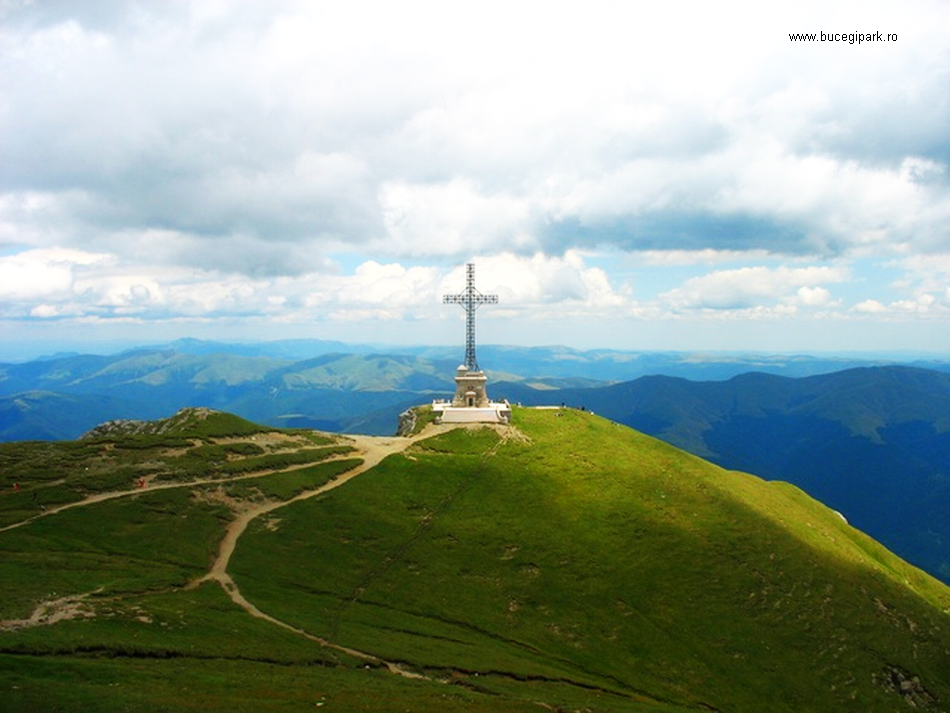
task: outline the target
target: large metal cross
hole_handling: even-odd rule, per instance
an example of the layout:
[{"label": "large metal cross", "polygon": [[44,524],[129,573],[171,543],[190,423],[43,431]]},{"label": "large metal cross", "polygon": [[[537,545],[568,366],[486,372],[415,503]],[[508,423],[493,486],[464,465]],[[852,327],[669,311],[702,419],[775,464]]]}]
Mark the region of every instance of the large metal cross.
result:
[{"label": "large metal cross", "polygon": [[498,295],[483,295],[475,288],[474,263],[466,264],[467,272],[466,287],[464,291],[456,295],[443,295],[443,304],[461,304],[466,311],[466,342],[465,365],[471,371],[479,371],[475,351],[475,312],[478,306],[485,304],[498,304]]}]

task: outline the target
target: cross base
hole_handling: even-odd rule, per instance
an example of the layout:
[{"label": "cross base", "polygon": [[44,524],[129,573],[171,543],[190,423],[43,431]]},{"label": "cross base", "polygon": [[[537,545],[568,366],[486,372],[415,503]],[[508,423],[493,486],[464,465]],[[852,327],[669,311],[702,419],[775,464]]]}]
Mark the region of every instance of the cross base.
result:
[{"label": "cross base", "polygon": [[434,403],[432,407],[435,414],[437,423],[490,423],[509,424],[511,416],[511,408],[509,403],[505,401],[500,403],[494,401],[484,408],[456,408],[444,403]]},{"label": "cross base", "polygon": [[493,403],[488,397],[486,388],[487,376],[480,370],[472,370],[463,364],[456,370],[456,393],[451,403],[439,401],[433,403],[433,410],[440,421],[444,423],[480,422],[489,423],[509,423],[511,415],[510,404],[506,401]]},{"label": "cross base", "polygon": [[477,370],[472,370],[461,364],[455,375],[456,392],[452,402],[452,407],[484,407],[490,402],[487,393],[487,377],[483,371]]}]

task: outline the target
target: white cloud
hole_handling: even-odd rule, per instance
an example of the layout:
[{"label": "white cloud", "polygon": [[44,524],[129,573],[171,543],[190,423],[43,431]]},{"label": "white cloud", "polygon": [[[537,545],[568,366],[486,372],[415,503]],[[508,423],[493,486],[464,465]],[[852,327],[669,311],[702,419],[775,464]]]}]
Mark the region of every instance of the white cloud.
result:
[{"label": "white cloud", "polygon": [[877,300],[871,299],[860,302],[853,307],[854,312],[866,314],[882,314],[888,311],[887,307]]},{"label": "white cloud", "polygon": [[[6,138],[0,185],[0,292],[4,313],[50,318],[93,314],[97,319],[255,317],[292,321],[377,315],[394,320],[419,318],[445,289],[445,267],[479,255],[479,272],[503,298],[498,315],[619,314],[647,319],[687,313],[782,314],[936,314],[946,303],[950,175],[946,143],[950,6],[938,0],[911,0],[902,4],[808,1],[778,7],[747,2],[651,4],[593,1],[583,5],[494,2],[471,9],[446,2],[278,2],[42,3],[8,6],[0,16],[0,133]],[[859,258],[902,260],[903,285],[864,284],[852,311],[842,306],[847,264]],[[787,33],[857,25],[898,33],[899,42],[871,45],[790,42]],[[582,257],[601,248],[662,276],[633,302],[628,282],[609,261],[592,268]],[[88,264],[39,252],[63,249],[110,258]],[[343,255],[361,270],[340,274],[328,257]],[[724,268],[702,276],[687,268],[708,265]],[[833,259],[827,273],[812,265]]]},{"label": "white cloud", "polygon": [[[214,316],[218,317],[267,314],[289,322],[318,322],[325,319],[352,320],[371,314],[378,319],[443,319],[456,313],[442,304],[442,295],[460,293],[465,287],[464,267],[458,266],[447,273],[438,268],[366,261],[349,274],[311,273],[297,277],[255,279],[238,275],[166,267],[146,274],[114,258],[62,251],[74,258],[60,275],[60,262],[38,263],[62,281],[49,288],[21,293],[21,314],[50,317],[91,315],[162,318]],[[478,259],[478,289],[501,294],[498,316],[556,314],[560,309],[595,317],[606,309],[622,309],[629,304],[625,290],[615,290],[604,270],[587,266],[579,254],[571,251],[563,257],[550,257],[539,253],[529,257],[506,253]],[[82,263],[75,276],[69,271]]]},{"label": "white cloud", "polygon": [[831,303],[831,294],[824,285],[844,282],[850,278],[846,268],[815,266],[796,268],[783,266],[778,268],[752,267],[718,271],[687,280],[682,287],[670,291],[660,296],[660,300],[670,305],[673,310],[684,311],[701,309],[724,310],[739,310],[779,304],[797,307],[810,307],[825,306]]},{"label": "white cloud", "polygon": [[708,265],[741,261],[748,262],[760,261],[768,257],[768,252],[764,250],[743,251],[731,250],[718,250],[711,248],[696,250],[646,250],[634,254],[636,261],[649,266],[669,267],[699,265]]},{"label": "white cloud", "polygon": [[[583,313],[593,318],[607,310],[622,309],[629,306],[629,293],[624,289],[617,289],[612,286],[606,273],[600,268],[588,267],[578,252],[569,250],[562,258],[537,253],[530,257],[508,253],[476,258],[476,283],[480,291],[499,295],[500,301],[497,310],[506,315],[535,315],[539,320]],[[440,291],[445,294],[459,293],[465,286],[464,267],[459,266],[442,279]]]},{"label": "white cloud", "polygon": [[470,252],[502,249],[506,247],[530,247],[534,241],[526,235],[529,214],[524,202],[503,194],[485,195],[469,180],[455,179],[443,184],[416,185],[398,182],[384,184],[379,192],[388,237],[374,244],[375,249],[409,256],[458,255]]},{"label": "white cloud", "polygon": [[88,266],[105,260],[107,256],[66,249],[51,248],[30,250],[0,258],[0,299],[12,302],[22,302],[72,293],[74,280],[74,267],[79,266]]},{"label": "white cloud", "polygon": [[919,283],[924,290],[931,291],[943,289],[950,281],[950,253],[942,253],[940,254],[914,255],[902,258],[894,263],[905,271],[906,279],[914,283]]},{"label": "white cloud", "polygon": [[[624,291],[614,289],[603,270],[586,266],[581,255],[572,252],[561,258],[538,254],[528,257],[507,253],[476,258],[476,288],[484,294],[499,294],[499,304],[489,307],[496,318],[522,318],[546,319],[569,314],[584,314],[593,319],[602,314],[605,309],[623,309],[629,299]],[[308,293],[304,303],[311,319],[355,320],[360,319],[423,319],[437,321],[458,317],[458,308],[441,304],[443,295],[462,293],[466,282],[464,265],[446,272],[428,267],[405,267],[397,263],[383,264],[370,261],[359,266],[353,275],[324,276],[319,279],[320,287]]]},{"label": "white cloud", "polygon": [[30,316],[43,319],[46,318],[52,318],[62,316],[63,312],[61,308],[56,306],[45,304],[41,304],[32,308],[29,312]]},{"label": "white cloud", "polygon": [[[4,318],[187,320],[256,318],[265,316],[280,323],[306,325],[327,321],[390,320],[426,320],[436,322],[457,317],[457,310],[442,304],[442,295],[460,293],[466,284],[462,265],[447,272],[442,268],[366,261],[349,274],[310,273],[296,277],[262,278],[167,266],[145,272],[113,255],[90,254],[71,250],[44,250],[0,259],[0,274],[5,275]],[[478,259],[477,287],[483,292],[500,294],[500,305],[491,307],[496,319],[557,319],[564,316],[584,316],[593,320],[609,313],[620,314],[633,308],[627,287],[614,288],[604,270],[586,265],[581,255],[573,251],[562,257],[550,257],[539,253],[529,257],[506,253]]]},{"label": "white cloud", "polygon": [[920,293],[909,299],[898,300],[885,304],[875,300],[867,300],[857,304],[852,309],[855,313],[864,315],[895,316],[944,317],[950,315],[950,289],[939,297],[928,293]]},{"label": "white cloud", "polygon": [[832,305],[832,300],[830,291],[823,287],[812,287],[802,286],[796,291],[795,304],[805,307],[826,307]]},{"label": "white cloud", "polygon": [[[550,222],[572,217],[590,225],[622,218],[621,234],[584,235],[583,239],[636,247],[636,221],[647,218],[648,249],[688,249],[713,239],[716,248],[798,253],[939,239],[934,223],[948,218],[945,156],[917,151],[939,139],[937,119],[909,125],[931,137],[909,143],[896,160],[867,160],[860,152],[875,140],[853,117],[873,118],[897,104],[921,117],[941,117],[926,97],[941,89],[938,58],[924,48],[940,45],[942,6],[923,2],[897,13],[855,4],[859,16],[913,29],[914,37],[885,49],[794,45],[787,33],[836,16],[824,5],[798,4],[794,13],[741,3],[687,5],[691,22],[683,25],[683,9],[592,3],[583,8],[490,5],[475,14],[432,3],[327,5],[287,2],[265,8],[242,3],[214,6],[129,5],[95,13],[66,5],[44,12],[44,24],[16,23],[4,42],[9,99],[0,129],[12,138],[14,173],[3,174],[8,196],[26,190],[80,190],[88,197],[82,206],[63,201],[52,214],[61,232],[96,241],[103,234],[174,230],[205,256],[203,245],[232,235],[244,239],[243,251],[228,251],[229,269],[253,272],[265,245],[277,242],[297,259],[269,263],[271,274],[292,273],[303,257],[289,246],[303,244],[311,255],[349,243],[389,258],[496,250],[506,239],[525,252],[571,248],[544,230]],[[670,211],[695,219],[688,231],[701,233],[701,217],[758,222],[755,236],[688,236],[666,226]],[[628,27],[643,28],[632,43]]]}]

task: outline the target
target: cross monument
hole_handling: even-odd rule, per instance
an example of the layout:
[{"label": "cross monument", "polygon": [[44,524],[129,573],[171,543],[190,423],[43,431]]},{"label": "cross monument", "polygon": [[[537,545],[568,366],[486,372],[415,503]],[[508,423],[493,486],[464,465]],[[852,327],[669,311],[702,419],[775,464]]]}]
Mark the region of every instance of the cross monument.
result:
[{"label": "cross monument", "polygon": [[475,345],[475,311],[481,304],[498,304],[498,295],[483,295],[475,287],[475,267],[473,263],[466,264],[467,276],[465,290],[459,294],[443,296],[443,304],[461,304],[466,312],[466,340],[465,365],[469,371],[476,372],[480,371],[476,358]]},{"label": "cross monument", "polygon": [[467,272],[466,289],[458,294],[443,296],[443,304],[461,304],[466,312],[466,341],[465,362],[457,368],[455,377],[456,393],[451,402],[439,400],[434,402],[432,407],[439,422],[475,422],[508,423],[511,416],[511,407],[507,401],[495,402],[489,399],[486,388],[487,376],[481,371],[477,362],[475,347],[475,312],[481,304],[498,304],[498,295],[482,295],[475,287],[474,263],[466,264]]}]

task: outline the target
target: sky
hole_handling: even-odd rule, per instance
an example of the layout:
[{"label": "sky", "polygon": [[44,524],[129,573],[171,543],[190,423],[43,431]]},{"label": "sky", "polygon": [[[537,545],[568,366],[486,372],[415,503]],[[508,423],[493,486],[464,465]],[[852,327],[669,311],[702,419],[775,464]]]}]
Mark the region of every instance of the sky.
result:
[{"label": "sky", "polygon": [[[160,341],[186,337],[232,341],[307,338],[394,344],[463,344],[465,312],[441,299],[465,288],[465,263],[475,262],[477,289],[500,300],[478,309],[478,342],[592,348],[786,352],[901,351],[950,354],[950,8],[946,0],[749,2],[521,1],[445,2],[228,1],[0,0],[0,358],[43,352],[57,346]],[[817,33],[815,40],[792,40],[793,33]]]}]

